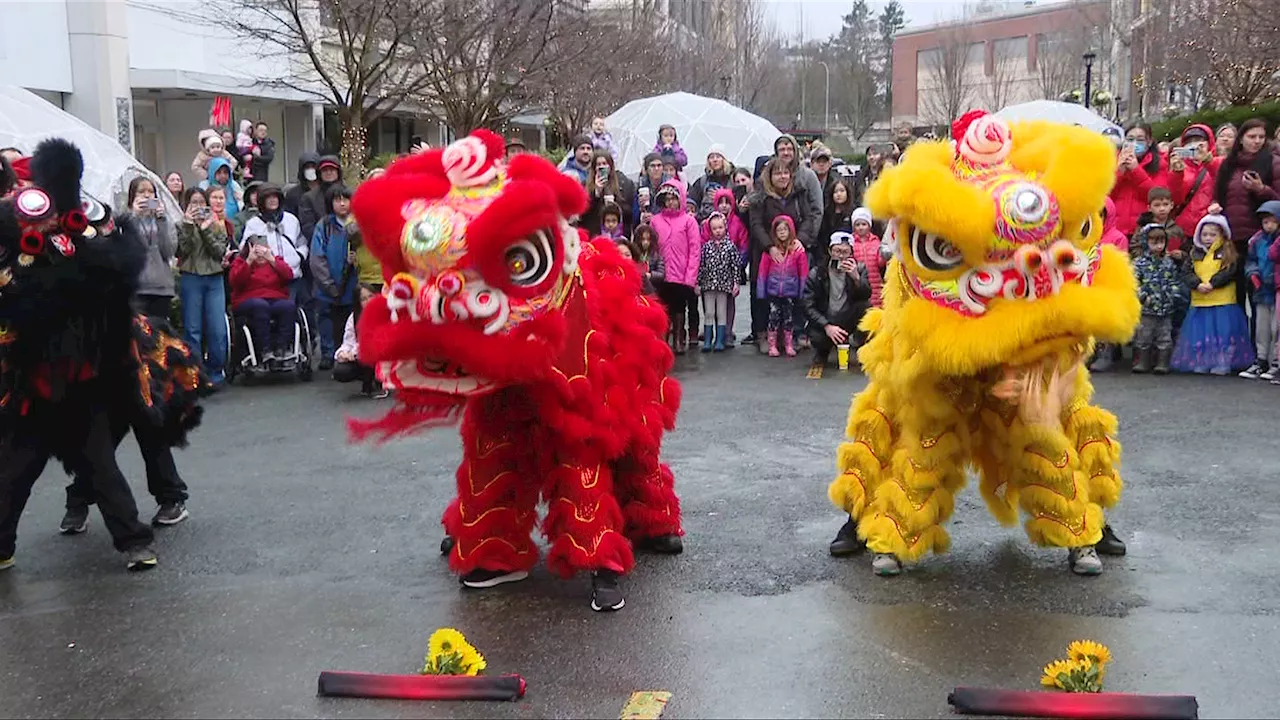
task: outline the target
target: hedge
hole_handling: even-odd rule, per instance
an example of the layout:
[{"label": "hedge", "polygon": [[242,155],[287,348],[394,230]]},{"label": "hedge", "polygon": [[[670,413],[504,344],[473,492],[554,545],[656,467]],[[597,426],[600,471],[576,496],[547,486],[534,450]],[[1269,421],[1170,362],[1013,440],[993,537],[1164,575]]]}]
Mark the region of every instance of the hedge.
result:
[{"label": "hedge", "polygon": [[1171,140],[1179,136],[1186,127],[1192,124],[1203,124],[1215,129],[1221,125],[1229,122],[1237,126],[1251,118],[1258,117],[1267,122],[1268,127],[1272,132],[1280,123],[1280,101],[1246,106],[1233,106],[1220,109],[1203,110],[1159,122],[1153,123],[1153,135],[1160,140]]}]

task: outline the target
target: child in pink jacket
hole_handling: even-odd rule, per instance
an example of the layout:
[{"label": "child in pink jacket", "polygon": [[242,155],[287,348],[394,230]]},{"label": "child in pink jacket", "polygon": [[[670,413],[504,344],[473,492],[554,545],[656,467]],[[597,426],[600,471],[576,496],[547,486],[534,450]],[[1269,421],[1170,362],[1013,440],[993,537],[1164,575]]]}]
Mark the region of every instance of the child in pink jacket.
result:
[{"label": "child in pink jacket", "polygon": [[758,272],[757,297],[769,299],[770,307],[767,327],[768,355],[775,358],[780,355],[778,343],[780,330],[784,339],[786,355],[793,358],[796,354],[793,335],[797,303],[802,296],[805,283],[809,273],[807,253],[798,239],[793,219],[786,215],[779,215],[772,221],[771,234],[774,248],[778,249],[783,257],[780,261],[774,261],[772,251],[763,255]]},{"label": "child in pink jacket", "polygon": [[[662,184],[655,198],[661,211],[649,221],[658,236],[658,250],[665,264],[665,279],[658,289],[659,297],[667,308],[671,323],[669,342],[676,354],[685,354],[690,333],[695,337],[700,321],[696,288],[700,261],[702,241],[696,219],[687,211],[684,184],[671,178]],[[692,333],[686,331],[686,316]]]}]

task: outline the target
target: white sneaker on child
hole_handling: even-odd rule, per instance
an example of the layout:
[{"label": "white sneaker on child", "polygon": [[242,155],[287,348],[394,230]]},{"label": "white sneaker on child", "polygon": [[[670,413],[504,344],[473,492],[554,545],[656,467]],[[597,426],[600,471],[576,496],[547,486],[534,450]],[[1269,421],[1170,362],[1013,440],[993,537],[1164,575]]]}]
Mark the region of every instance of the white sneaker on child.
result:
[{"label": "white sneaker on child", "polygon": [[1275,368],[1269,368],[1259,376],[1261,379],[1270,381],[1276,379],[1278,375],[1278,370]]},{"label": "white sneaker on child", "polygon": [[1265,366],[1256,361],[1246,369],[1238,373],[1238,377],[1249,379],[1258,379],[1266,369]]}]

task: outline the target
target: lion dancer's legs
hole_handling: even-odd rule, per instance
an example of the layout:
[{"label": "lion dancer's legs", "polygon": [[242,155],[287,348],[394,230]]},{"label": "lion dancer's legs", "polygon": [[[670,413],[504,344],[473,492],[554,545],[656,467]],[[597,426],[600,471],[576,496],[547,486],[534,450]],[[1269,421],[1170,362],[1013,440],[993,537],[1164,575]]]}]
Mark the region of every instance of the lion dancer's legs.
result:
[{"label": "lion dancer's legs", "polygon": [[1010,429],[1011,442],[1002,463],[1009,467],[1009,482],[1027,519],[1024,526],[1029,539],[1037,545],[1068,548],[1071,567],[1077,574],[1099,574],[1103,569],[1094,547],[1102,536],[1103,516],[1101,507],[1091,499],[1091,483],[1074,442],[1062,428],[1039,424],[1027,425],[1019,417]]},{"label": "lion dancer's legs", "polygon": [[449,547],[451,568],[460,575],[464,586],[482,588],[524,579],[537,560],[538,552],[530,536],[536,521],[536,509],[540,481],[535,468],[524,459],[530,455],[530,422],[532,415],[517,397],[499,393],[469,405],[462,423],[463,459],[457,473],[457,495],[445,512],[443,520],[447,535],[445,542]]},{"label": "lion dancer's legs", "polygon": [[626,535],[638,550],[667,554],[679,554],[683,550],[681,518],[679,500],[674,490],[674,478],[669,466],[660,462],[657,448],[635,448],[615,464],[615,494],[622,509]]},{"label": "lion dancer's legs", "polygon": [[829,485],[829,496],[832,502],[847,514],[848,518],[839,530],[829,549],[831,555],[839,557],[854,555],[865,549],[865,543],[858,537],[857,522],[871,502],[875,489],[883,479],[893,447],[894,434],[887,410],[882,404],[891,404],[887,392],[873,381],[855,398],[849,414],[845,441],[837,448],[837,478]]},{"label": "lion dancer's legs", "polygon": [[[1123,486],[1118,470],[1121,447],[1115,438],[1118,427],[1117,419],[1110,412],[1087,404],[1093,392],[1086,376],[1077,380],[1076,401],[1069,405],[1063,415],[1064,430],[1076,449],[1081,467],[1089,481],[1089,497],[1105,509],[1110,509],[1117,503]],[[1095,546],[1098,553],[1105,555],[1122,556],[1126,554],[1126,546],[1116,535],[1109,524],[1104,524],[1101,538]]]},{"label": "lion dancer's legs", "polygon": [[880,471],[880,481],[871,488],[870,502],[857,514],[855,501],[850,509],[858,524],[858,533],[874,553],[873,571],[880,575],[896,575],[904,564],[916,561],[929,552],[945,552],[949,546],[949,536],[942,527],[954,509],[954,494],[965,483],[964,468],[967,461],[968,430],[957,408],[957,398],[949,397],[925,379],[916,384],[909,404],[900,403],[893,414],[874,407],[871,412],[893,419],[897,425],[889,469]]},{"label": "lion dancer's legs", "polygon": [[613,469],[597,450],[587,447],[561,450],[558,465],[548,473],[543,495],[549,505],[543,531],[551,543],[547,567],[556,574],[567,579],[579,571],[592,572],[592,609],[599,611],[620,610],[625,602],[618,584],[619,577],[629,572],[635,563],[631,545],[623,533],[623,514],[614,492]]}]

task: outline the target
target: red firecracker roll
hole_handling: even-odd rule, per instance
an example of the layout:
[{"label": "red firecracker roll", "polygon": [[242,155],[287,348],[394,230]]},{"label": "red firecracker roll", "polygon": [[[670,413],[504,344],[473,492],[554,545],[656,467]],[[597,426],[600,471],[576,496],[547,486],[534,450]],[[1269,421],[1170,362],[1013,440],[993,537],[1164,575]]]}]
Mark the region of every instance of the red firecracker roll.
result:
[{"label": "red firecracker roll", "polygon": [[399,675],[324,671],[319,675],[318,694],[322,696],[420,700],[454,700],[515,701],[525,695],[526,681],[519,675],[485,676],[424,675]]},{"label": "red firecracker roll", "polygon": [[992,716],[1112,720],[1196,720],[1198,716],[1198,705],[1194,696],[1165,695],[1144,695],[1120,693],[1069,693],[958,687],[947,698],[957,713]]}]

